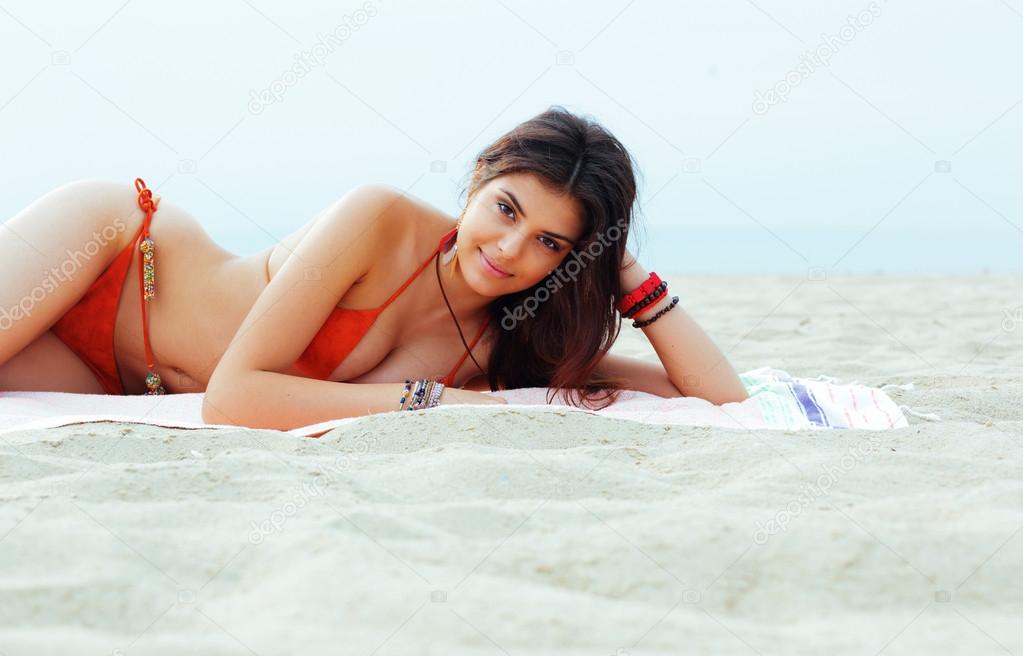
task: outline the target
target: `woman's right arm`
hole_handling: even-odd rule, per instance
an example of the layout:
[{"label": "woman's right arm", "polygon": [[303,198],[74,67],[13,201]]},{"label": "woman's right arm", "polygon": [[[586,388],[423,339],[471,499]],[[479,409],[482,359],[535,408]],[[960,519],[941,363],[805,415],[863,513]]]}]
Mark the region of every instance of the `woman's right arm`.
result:
[{"label": "woman's right arm", "polygon": [[[340,299],[354,282],[367,273],[386,245],[402,196],[401,191],[382,185],[360,185],[323,213],[306,233],[247,314],[211,376],[203,399],[202,414],[204,422],[286,430],[334,419],[397,410],[404,383],[361,384],[332,382],[280,373],[295,364]],[[456,388],[444,388],[443,403],[501,403],[503,399]]]}]

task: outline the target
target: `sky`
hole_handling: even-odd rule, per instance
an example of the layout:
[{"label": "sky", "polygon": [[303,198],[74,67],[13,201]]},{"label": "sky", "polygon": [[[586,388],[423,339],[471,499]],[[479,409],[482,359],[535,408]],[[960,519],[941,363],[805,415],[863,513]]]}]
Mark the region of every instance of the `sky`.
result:
[{"label": "sky", "polygon": [[0,218],[6,219],[58,185],[85,178],[131,181],[137,176],[198,219],[213,239],[239,256],[263,250],[295,230],[360,183],[389,183],[457,217],[464,183],[477,153],[507,130],[554,104],[591,118],[615,134],[637,160],[640,191],[630,248],[648,270],[697,274],[958,273],[1020,271],[1023,251],[1023,0],[806,2],[771,0],[564,2],[366,0],[362,2],[280,2],[267,0],[60,2],[4,0],[0,6]]}]

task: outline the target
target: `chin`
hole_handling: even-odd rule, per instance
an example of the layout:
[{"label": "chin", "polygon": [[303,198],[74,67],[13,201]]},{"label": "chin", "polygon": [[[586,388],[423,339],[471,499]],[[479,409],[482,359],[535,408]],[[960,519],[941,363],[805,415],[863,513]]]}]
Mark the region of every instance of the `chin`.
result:
[{"label": "chin", "polygon": [[506,287],[507,279],[496,279],[488,276],[486,272],[480,271],[471,276],[465,276],[465,281],[472,290],[481,296],[487,296],[496,298],[508,294],[509,290]]}]

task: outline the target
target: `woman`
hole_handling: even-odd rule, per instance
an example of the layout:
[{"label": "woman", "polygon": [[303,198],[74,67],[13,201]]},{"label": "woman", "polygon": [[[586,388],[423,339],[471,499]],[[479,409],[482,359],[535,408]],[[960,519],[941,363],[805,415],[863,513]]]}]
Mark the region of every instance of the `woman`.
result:
[{"label": "woman", "polygon": [[[481,153],[471,179],[466,206],[458,220],[387,185],[361,185],[267,252],[239,258],[218,247],[189,215],[151,193],[139,179],[134,188],[114,183],[78,182],[50,192],[7,222],[0,236],[0,266],[5,281],[0,309],[0,389],[109,393],[204,392],[203,417],[208,422],[286,429],[336,418],[449,403],[500,403],[481,391],[533,386],[557,388],[588,405],[595,399],[613,401],[621,387],[667,396],[692,395],[717,403],[745,400],[746,391],[726,359],[657,278],[643,270],[625,248],[636,191],[631,157],[620,142],[599,125],[554,106],[503,135]],[[661,365],[607,353],[620,329],[619,316],[634,318],[661,357]]]}]

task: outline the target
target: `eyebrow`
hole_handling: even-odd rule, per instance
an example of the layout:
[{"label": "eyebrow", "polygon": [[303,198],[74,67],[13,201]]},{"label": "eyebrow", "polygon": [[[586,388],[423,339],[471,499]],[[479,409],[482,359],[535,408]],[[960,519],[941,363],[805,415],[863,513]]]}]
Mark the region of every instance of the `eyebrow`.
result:
[{"label": "eyebrow", "polygon": [[[525,218],[528,217],[522,208],[514,194],[507,189],[499,187],[498,189],[507,195],[518,212]],[[547,235],[560,239],[570,244],[575,245],[575,241],[565,236],[551,231],[543,230],[542,232]]]}]

